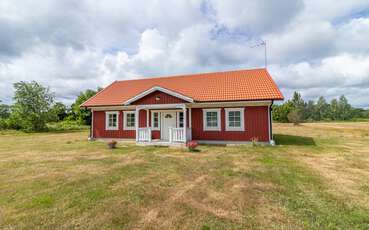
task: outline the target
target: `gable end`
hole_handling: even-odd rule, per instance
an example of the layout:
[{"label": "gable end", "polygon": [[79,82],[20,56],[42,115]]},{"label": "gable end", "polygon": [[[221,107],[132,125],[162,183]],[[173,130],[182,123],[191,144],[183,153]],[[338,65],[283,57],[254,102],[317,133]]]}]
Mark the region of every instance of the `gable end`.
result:
[{"label": "gable end", "polygon": [[[173,103],[182,103],[191,102],[195,101],[191,98],[176,92],[160,87],[155,86],[150,89],[143,92],[133,97],[125,102],[124,101],[124,105],[135,104],[166,104],[161,99],[161,95],[165,100],[170,101]],[[152,96],[155,94],[155,97]]]}]

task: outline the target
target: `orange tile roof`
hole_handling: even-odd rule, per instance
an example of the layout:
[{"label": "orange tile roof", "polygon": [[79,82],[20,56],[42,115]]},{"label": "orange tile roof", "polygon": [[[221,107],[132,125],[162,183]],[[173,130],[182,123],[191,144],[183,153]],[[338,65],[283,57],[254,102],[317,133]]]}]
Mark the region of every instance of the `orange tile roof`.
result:
[{"label": "orange tile roof", "polygon": [[81,105],[83,107],[117,105],[123,105],[124,102],[139,94],[156,86],[162,87],[191,98],[196,102],[236,101],[265,100],[281,100],[285,99],[266,69],[251,69],[249,70],[241,70],[221,72],[195,74],[166,77],[147,78],[134,80],[115,81],[104,89]]}]

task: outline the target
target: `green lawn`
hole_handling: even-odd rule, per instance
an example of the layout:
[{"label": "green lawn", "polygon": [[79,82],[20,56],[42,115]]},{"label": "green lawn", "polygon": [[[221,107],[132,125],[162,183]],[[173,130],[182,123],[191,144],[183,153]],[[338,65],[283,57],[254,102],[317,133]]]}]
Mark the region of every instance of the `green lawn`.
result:
[{"label": "green lawn", "polygon": [[184,150],[161,147],[138,147],[131,144],[119,143],[116,150],[109,150],[103,142],[87,142],[87,131],[27,134],[16,132],[4,132],[0,134],[0,228],[19,229],[44,228],[79,229],[207,229],[369,229],[369,123],[315,123],[295,127],[288,124],[275,124],[274,130],[278,146],[200,146],[200,151],[191,153]]}]

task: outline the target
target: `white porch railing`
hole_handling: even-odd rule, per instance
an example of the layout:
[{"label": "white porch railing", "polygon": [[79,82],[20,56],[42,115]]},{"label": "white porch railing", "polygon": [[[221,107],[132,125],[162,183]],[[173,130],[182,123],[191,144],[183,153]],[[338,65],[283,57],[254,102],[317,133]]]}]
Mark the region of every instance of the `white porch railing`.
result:
[{"label": "white porch railing", "polygon": [[169,141],[172,142],[183,142],[185,141],[184,130],[183,128],[169,128],[169,137],[170,137]]},{"label": "white porch railing", "polygon": [[138,128],[138,137],[137,141],[140,142],[151,142],[151,129],[149,128]]},{"label": "white porch railing", "polygon": [[187,128],[186,133],[186,138],[185,135],[184,128],[170,128],[169,131],[170,142],[186,142],[186,140],[191,140],[191,129],[189,128]]}]

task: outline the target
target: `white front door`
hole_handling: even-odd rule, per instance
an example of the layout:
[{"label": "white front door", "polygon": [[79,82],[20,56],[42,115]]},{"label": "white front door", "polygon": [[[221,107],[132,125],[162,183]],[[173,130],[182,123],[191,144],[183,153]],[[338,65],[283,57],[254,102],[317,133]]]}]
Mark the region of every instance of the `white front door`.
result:
[{"label": "white front door", "polygon": [[176,112],[162,112],[161,117],[161,122],[162,126],[161,131],[161,139],[164,140],[169,140],[169,128],[175,128],[176,126]]}]

